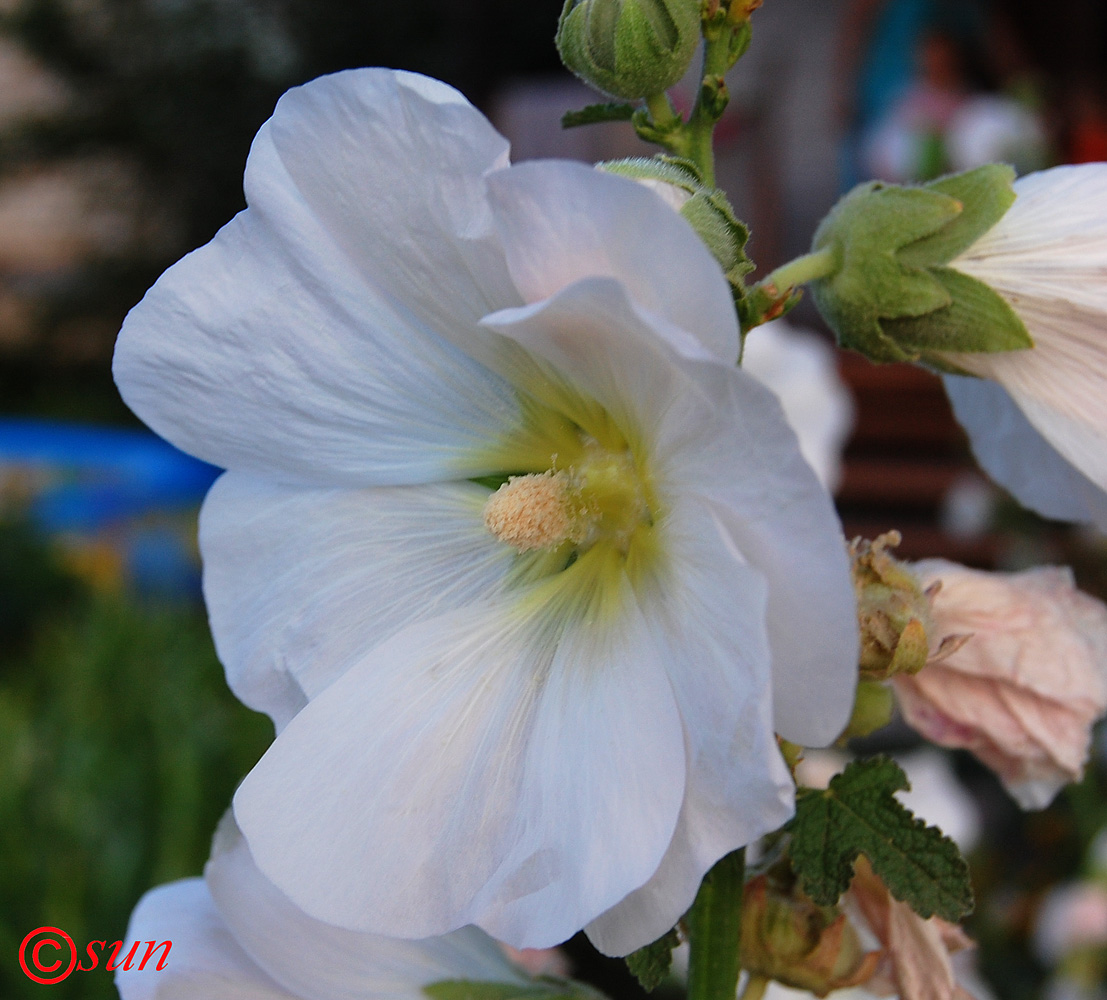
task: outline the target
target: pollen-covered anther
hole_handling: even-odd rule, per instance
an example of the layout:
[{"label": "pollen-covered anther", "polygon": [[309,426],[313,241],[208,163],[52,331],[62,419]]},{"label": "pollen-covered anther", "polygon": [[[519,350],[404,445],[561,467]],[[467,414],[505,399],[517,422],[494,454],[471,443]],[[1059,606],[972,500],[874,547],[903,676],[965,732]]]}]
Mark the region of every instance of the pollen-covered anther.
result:
[{"label": "pollen-covered anther", "polygon": [[483,513],[484,524],[496,537],[522,552],[553,548],[568,540],[579,540],[579,525],[574,514],[570,479],[565,473],[549,471],[544,473],[513,476],[487,499]]}]

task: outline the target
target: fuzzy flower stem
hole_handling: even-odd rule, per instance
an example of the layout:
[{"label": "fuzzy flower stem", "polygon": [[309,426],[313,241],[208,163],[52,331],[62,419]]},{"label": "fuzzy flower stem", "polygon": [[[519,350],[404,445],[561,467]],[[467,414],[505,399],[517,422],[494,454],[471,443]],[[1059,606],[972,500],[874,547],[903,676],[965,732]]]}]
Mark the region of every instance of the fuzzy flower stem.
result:
[{"label": "fuzzy flower stem", "polygon": [[[715,172],[713,134],[726,100],[723,79],[730,66],[727,34],[724,32],[705,40],[702,77],[703,83],[688,122],[689,156],[699,168],[706,186],[715,187]],[[710,83],[717,80],[722,92],[712,89]]]},{"label": "fuzzy flower stem", "polygon": [[798,257],[773,271],[761,284],[765,286],[774,286],[781,295],[799,285],[832,275],[838,267],[837,252],[830,247]]},{"label": "fuzzy flower stem", "polygon": [[735,997],[740,970],[739,946],[741,931],[741,911],[745,877],[745,849],[739,849],[721,859],[706,875],[691,909],[684,919],[690,946],[688,976],[688,1000],[731,1000]]},{"label": "fuzzy flower stem", "polygon": [[660,92],[646,97],[645,102],[653,122],[657,126],[663,129],[680,126],[680,121],[666,92]]}]

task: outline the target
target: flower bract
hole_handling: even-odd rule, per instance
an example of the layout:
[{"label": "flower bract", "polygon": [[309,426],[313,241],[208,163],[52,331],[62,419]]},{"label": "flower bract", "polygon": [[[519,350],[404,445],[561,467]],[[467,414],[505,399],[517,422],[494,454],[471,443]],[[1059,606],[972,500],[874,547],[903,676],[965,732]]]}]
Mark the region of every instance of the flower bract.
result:
[{"label": "flower bract", "polygon": [[115,376],[131,408],[177,445],[229,470],[213,487],[201,516],[204,587],[217,648],[235,693],[276,720],[279,736],[236,794],[235,813],[260,870],[311,916],[359,931],[423,938],[474,923],[517,948],[554,945],[585,926],[602,950],[624,954],[663,935],[690,905],[703,875],[720,856],[780,826],[793,810],[793,786],[774,734],[808,746],[830,742],[848,719],[857,667],[854,608],[841,532],[829,498],[804,460],[773,394],[734,366],[740,342],[727,281],[692,229],[650,190],[580,165],[554,162],[508,166],[506,141],[451,87],[410,74],[364,69],[321,79],[287,94],[255,140],[245,174],[248,210],[165,274],[129,316],[116,347]]}]

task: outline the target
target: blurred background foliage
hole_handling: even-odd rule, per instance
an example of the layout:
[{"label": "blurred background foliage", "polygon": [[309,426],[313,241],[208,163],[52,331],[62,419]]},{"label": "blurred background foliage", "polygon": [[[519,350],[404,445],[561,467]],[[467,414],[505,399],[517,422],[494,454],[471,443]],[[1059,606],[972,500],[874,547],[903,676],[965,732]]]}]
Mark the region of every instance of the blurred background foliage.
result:
[{"label": "blurred background foliage", "polygon": [[90,1000],[116,996],[110,975],[101,967],[52,986],[35,985],[24,976],[15,959],[22,936],[35,927],[52,924],[69,932],[82,956],[87,941],[123,939],[129,914],[140,895],[151,885],[198,873],[207,857],[212,832],[240,777],[252,766],[273,736],[270,721],[244,708],[229,693],[211,643],[202,609],[193,600],[146,602],[127,592],[93,587],[66,565],[66,556],[27,523],[11,517],[0,526],[0,852],[0,997],[51,997]]}]

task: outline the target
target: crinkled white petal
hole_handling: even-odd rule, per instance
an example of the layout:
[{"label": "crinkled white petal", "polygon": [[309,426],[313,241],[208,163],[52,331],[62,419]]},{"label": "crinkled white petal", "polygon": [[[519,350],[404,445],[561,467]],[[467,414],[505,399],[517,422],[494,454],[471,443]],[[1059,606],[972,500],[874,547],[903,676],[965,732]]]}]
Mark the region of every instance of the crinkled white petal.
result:
[{"label": "crinkled white petal", "polygon": [[[418,321],[479,357],[484,336],[473,324],[487,312],[519,301],[491,220],[484,174],[508,166],[508,143],[460,93],[443,83],[417,74],[372,68],[346,71],[317,79],[285,94],[254,145],[268,140],[276,157],[307,209],[318,218],[358,271],[379,290]],[[277,222],[287,214],[287,184],[271,188],[272,173],[248,167],[245,180],[247,200]]]},{"label": "crinkled white petal", "polygon": [[291,482],[321,484],[409,483],[485,472],[473,455],[519,422],[519,407],[514,390],[456,345],[479,348],[492,337],[475,322],[489,309],[518,301],[490,228],[482,174],[505,163],[505,145],[474,108],[441,98],[456,92],[417,77],[368,69],[325,78],[288,93],[256,138],[246,169],[249,206],[208,244],[169,269],[128,316],[117,344],[113,371],[124,399],[152,428],[185,450],[216,464]]},{"label": "crinkled white petal", "polygon": [[967,432],[976,459],[991,478],[1011,492],[1021,503],[1047,518],[1094,525],[1107,532],[1107,494],[1063,456],[1030,422],[1028,418],[1002,386],[984,379],[944,375],[944,383],[957,418]]},{"label": "crinkled white petal", "polygon": [[850,392],[838,374],[833,348],[814,333],[794,327],[781,319],[755,327],[747,337],[743,350],[742,367],[770,389],[779,398],[786,418],[798,437],[801,453],[823,484],[833,492],[840,480],[842,452],[853,425],[854,409]]},{"label": "crinkled white petal", "polygon": [[235,939],[217,911],[207,887],[202,879],[192,878],[161,886],[144,894],[130,919],[125,942],[141,941],[139,959],[142,955],[146,941],[171,942],[171,947],[164,969],[155,968],[163,950],[156,951],[144,969],[139,969],[136,962],[129,971],[121,967],[116,973],[115,981],[122,1000],[286,1000],[303,1000],[278,985],[252,961]]},{"label": "crinkled white petal", "polygon": [[696,499],[680,503],[666,518],[667,543],[675,553],[666,579],[645,586],[644,610],[664,654],[685,729],[688,775],[680,820],[668,851],[652,879],[586,928],[593,943],[606,954],[626,954],[653,941],[672,928],[692,904],[704,875],[720,857],[778,828],[793,814],[794,784],[778,750],[773,727],[765,584],[760,573],[747,564],[710,506]]},{"label": "crinkled white petal", "polygon": [[297,710],[381,642],[407,626],[497,595],[511,565],[513,550],[495,539],[482,523],[482,508],[489,490],[468,482],[360,489],[306,489],[284,486],[232,471],[219,479],[203,504],[199,537],[204,561],[204,588],[213,635],[232,690],[250,707],[270,713],[280,730]]},{"label": "crinkled white petal", "polygon": [[731,293],[718,265],[692,227],[662,199],[639,183],[569,162],[551,161],[524,164],[488,176],[489,195],[496,226],[501,237],[512,277],[527,303],[545,299],[577,280],[588,277],[617,278],[636,303],[691,334],[718,360],[734,364],[739,352],[739,334]]},{"label": "crinkled white petal", "polygon": [[[326,689],[294,718],[237,791],[234,811],[260,869],[310,915],[355,929],[412,937],[443,933],[471,922],[518,948],[556,945],[653,875],[672,836],[684,791],[685,760],[681,724],[660,651],[625,581],[619,594],[601,593],[572,612],[529,588],[405,629],[378,647]],[[587,569],[587,554],[562,575]]]},{"label": "crinkled white petal", "polygon": [[229,813],[221,824],[204,875],[218,911],[240,945],[267,974],[301,1000],[423,1000],[422,987],[434,982],[459,979],[527,985],[529,979],[509,962],[496,942],[475,928],[467,927],[445,936],[413,941],[354,932],[312,919],[275,888],[258,870],[241,835]]},{"label": "crinkled white petal", "polygon": [[773,702],[776,731],[788,739],[811,747],[831,742],[842,731],[852,707],[857,661],[856,607],[840,525],[829,495],[801,454],[776,397],[750,375],[704,356],[683,339],[681,330],[635,306],[615,280],[599,278],[580,280],[546,302],[493,314],[484,322],[548,362],[603,405],[622,427],[636,428],[660,488],[692,492],[713,501],[727,516],[727,528],[744,558],[768,578],[768,631],[773,667]]}]

